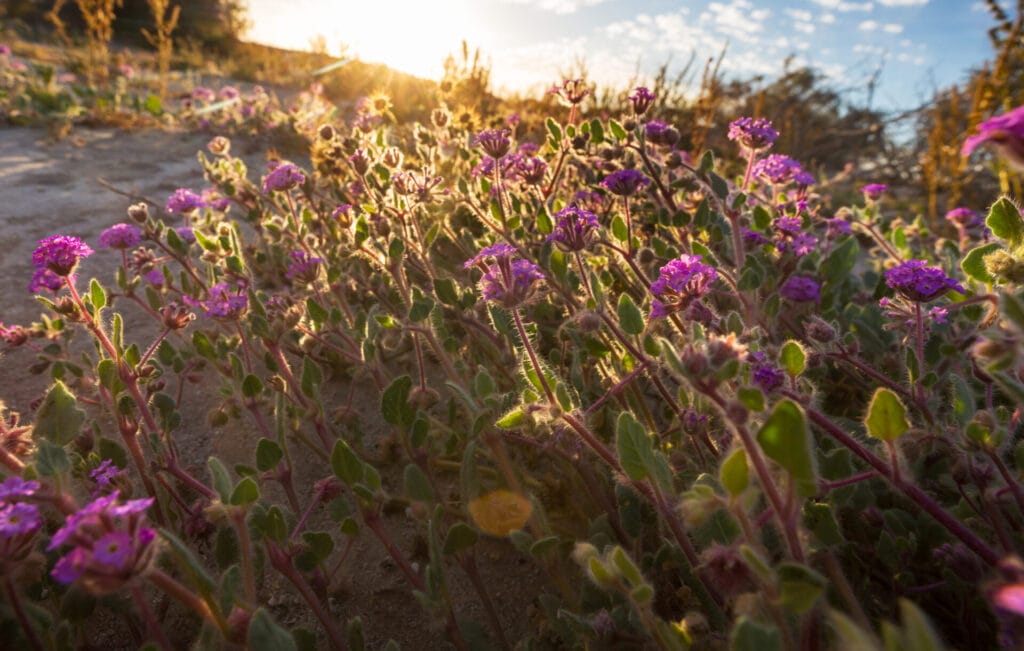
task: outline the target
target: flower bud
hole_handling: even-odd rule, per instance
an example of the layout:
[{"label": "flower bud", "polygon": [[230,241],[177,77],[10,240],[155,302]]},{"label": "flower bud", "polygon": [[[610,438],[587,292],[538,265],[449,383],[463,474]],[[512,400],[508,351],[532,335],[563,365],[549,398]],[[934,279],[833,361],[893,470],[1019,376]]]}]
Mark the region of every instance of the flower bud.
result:
[{"label": "flower bud", "polygon": [[147,204],[141,202],[131,205],[127,210],[127,214],[129,218],[138,223],[145,223],[149,216],[148,208]]}]

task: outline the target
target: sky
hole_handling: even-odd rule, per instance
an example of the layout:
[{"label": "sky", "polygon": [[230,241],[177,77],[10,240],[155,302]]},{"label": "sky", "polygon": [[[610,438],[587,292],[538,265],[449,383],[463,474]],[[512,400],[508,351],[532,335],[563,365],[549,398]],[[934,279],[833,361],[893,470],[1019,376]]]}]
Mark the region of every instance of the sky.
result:
[{"label": "sky", "polygon": [[584,61],[591,81],[620,87],[636,76],[646,82],[663,63],[677,73],[696,51],[698,73],[704,61],[728,48],[721,68],[727,77],[744,78],[761,75],[769,79],[783,71],[787,57],[794,56],[792,65],[810,65],[825,75],[854,101],[865,101],[867,80],[881,67],[873,108],[885,110],[912,109],[926,102],[935,90],[964,80],[968,72],[994,56],[987,34],[994,20],[977,0],[371,0],[249,0],[249,16],[254,24],[246,39],[294,49],[309,49],[312,37],[322,34],[332,55],[342,49],[364,61],[384,63],[396,69],[430,79],[440,79],[444,57],[459,50],[462,39],[491,61],[494,89],[541,93]]}]

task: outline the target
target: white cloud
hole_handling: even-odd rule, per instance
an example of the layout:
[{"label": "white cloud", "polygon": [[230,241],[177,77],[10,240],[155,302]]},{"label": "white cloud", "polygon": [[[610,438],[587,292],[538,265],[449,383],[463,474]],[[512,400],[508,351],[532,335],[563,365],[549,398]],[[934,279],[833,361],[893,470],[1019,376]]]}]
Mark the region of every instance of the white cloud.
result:
[{"label": "white cloud", "polygon": [[880,24],[873,20],[867,20],[862,22],[858,26],[859,30],[870,31],[877,30]]},{"label": "white cloud", "polygon": [[922,6],[928,4],[929,0],[878,0],[879,4],[889,7],[899,7]]},{"label": "white cloud", "polygon": [[827,9],[834,10],[841,12],[862,11],[871,11],[873,8],[873,2],[864,2],[860,3],[854,2],[848,2],[845,0],[812,0],[814,3]]},{"label": "white cloud", "polygon": [[882,30],[888,33],[894,34],[898,34],[903,32],[903,26],[899,24],[893,23],[888,23],[882,26]]},{"label": "white cloud", "polygon": [[784,13],[795,20],[804,22],[808,22],[812,20],[812,14],[810,11],[799,9],[788,8],[784,9]]},{"label": "white cloud", "polygon": [[772,13],[766,9],[754,9],[752,4],[747,0],[733,0],[728,5],[721,2],[711,2],[706,11],[702,13],[699,20],[703,24],[712,26],[718,33],[738,39],[749,41],[753,35],[763,30],[763,23]]},{"label": "white cloud", "polygon": [[800,32],[807,34],[811,34],[815,32],[815,25],[812,23],[797,21],[793,22],[793,29]]},{"label": "white cloud", "polygon": [[506,2],[515,4],[530,5],[544,11],[562,15],[574,13],[580,9],[597,5],[609,0],[503,0]]},{"label": "white cloud", "polygon": [[834,14],[829,13],[825,13],[818,18],[818,22],[825,24],[833,24],[836,22],[836,18]]}]

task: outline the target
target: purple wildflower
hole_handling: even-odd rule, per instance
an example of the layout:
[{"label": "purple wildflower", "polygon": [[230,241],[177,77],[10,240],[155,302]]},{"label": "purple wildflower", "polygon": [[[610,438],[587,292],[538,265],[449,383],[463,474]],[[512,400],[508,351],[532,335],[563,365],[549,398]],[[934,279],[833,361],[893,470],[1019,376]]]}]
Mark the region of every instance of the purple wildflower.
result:
[{"label": "purple wildflower", "polygon": [[761,389],[764,393],[770,393],[783,385],[785,377],[785,375],[781,370],[766,362],[754,363],[752,377],[753,383]]},{"label": "purple wildflower", "polygon": [[749,247],[755,247],[770,244],[770,240],[759,232],[749,229],[743,228],[741,233],[744,241],[744,244]]},{"label": "purple wildflower", "polygon": [[506,129],[487,129],[478,133],[473,140],[473,144],[480,147],[486,155],[495,160],[500,160],[510,151],[511,143],[509,136],[510,132]]},{"label": "purple wildflower", "polygon": [[8,503],[0,507],[0,539],[9,539],[19,535],[30,534],[38,530],[43,523],[37,506],[33,504],[21,503]]},{"label": "purple wildflower", "polygon": [[479,265],[486,269],[480,281],[480,289],[485,300],[492,301],[510,309],[520,306],[530,300],[536,293],[539,283],[545,278],[536,265],[526,260],[512,257],[517,252],[512,246],[503,243],[499,243],[487,247],[465,263],[465,268]]},{"label": "purple wildflower", "polygon": [[236,87],[228,85],[221,88],[218,94],[219,99],[224,100],[230,100],[238,98],[240,95],[239,91]]},{"label": "purple wildflower", "polygon": [[782,297],[795,302],[811,302],[820,303],[820,285],[814,280],[808,277],[802,276],[790,276],[783,284],[778,291]]},{"label": "purple wildflower", "polygon": [[194,88],[191,96],[193,100],[206,103],[211,102],[215,99],[215,94],[213,90],[209,88],[200,86]]},{"label": "purple wildflower", "polygon": [[[773,185],[784,185],[797,180],[797,176],[806,174],[799,162],[787,156],[779,154],[772,154],[756,162],[752,170],[752,174]],[[800,183],[804,186],[814,182],[812,177],[809,183]]]},{"label": "purple wildflower", "polygon": [[205,204],[200,196],[189,189],[185,188],[178,188],[168,199],[165,208],[168,213],[189,214],[204,207]]},{"label": "purple wildflower", "polygon": [[132,248],[138,245],[141,241],[141,232],[135,225],[126,223],[119,223],[103,231],[99,237],[99,242],[102,247],[120,250],[124,250]]},{"label": "purple wildflower", "polygon": [[769,148],[777,138],[780,133],[773,128],[772,122],[764,118],[758,118],[742,117],[729,124],[728,139],[738,141],[742,147],[750,151],[758,151]]},{"label": "purple wildflower", "polygon": [[595,213],[601,211],[604,206],[605,196],[598,191],[584,190],[579,190],[574,194],[571,202],[572,204]]},{"label": "purple wildflower", "polygon": [[287,191],[299,185],[303,184],[306,180],[305,175],[300,171],[298,167],[291,163],[281,163],[274,168],[265,178],[263,184],[264,192],[268,194],[272,192],[283,191]]},{"label": "purple wildflower", "polygon": [[81,258],[88,257],[94,251],[80,239],[72,236],[55,235],[38,241],[39,245],[33,253],[33,265],[38,269],[46,269],[61,277],[69,276]]},{"label": "purple wildflower", "polygon": [[0,44],[0,56],[7,56],[11,55],[11,50],[9,46],[2,44]]},{"label": "purple wildflower", "polygon": [[948,211],[945,215],[945,219],[959,228],[968,228],[979,225],[980,220],[976,212],[966,207],[958,207]]},{"label": "purple wildflower", "polygon": [[888,186],[884,184],[879,184],[869,184],[862,187],[861,190],[867,200],[873,201],[877,201],[888,188]]},{"label": "purple wildflower", "polygon": [[515,165],[516,175],[521,178],[523,182],[529,185],[538,185],[543,182],[548,168],[547,162],[542,158],[535,156],[520,156],[516,158]]},{"label": "purple wildflower", "polygon": [[634,169],[624,169],[615,172],[606,177],[600,184],[611,193],[619,196],[628,197],[634,195],[642,188],[646,187],[651,182],[642,173]]},{"label": "purple wildflower", "polygon": [[843,235],[850,235],[852,232],[852,228],[850,223],[842,217],[835,217],[825,220],[827,226],[826,237],[830,239],[833,239]]},{"label": "purple wildflower", "polygon": [[132,537],[123,531],[113,531],[104,535],[95,541],[93,548],[92,559],[95,564],[116,571],[123,570],[134,557],[134,550]]},{"label": "purple wildflower", "polygon": [[39,482],[32,480],[27,481],[17,476],[11,476],[4,480],[0,485],[0,500],[8,500],[15,497],[29,497],[39,490],[40,486]]},{"label": "purple wildflower", "polygon": [[781,217],[776,219],[773,225],[780,232],[788,236],[794,237],[800,233],[802,228],[802,220],[798,217]]},{"label": "purple wildflower", "polygon": [[638,86],[627,96],[632,105],[633,109],[635,115],[640,116],[646,113],[653,103],[656,98],[655,94],[647,88],[642,86]]},{"label": "purple wildflower", "polygon": [[35,270],[29,284],[28,289],[31,293],[36,294],[40,293],[44,289],[55,293],[61,289],[64,285],[64,280],[58,275],[46,268]]},{"label": "purple wildflower", "polygon": [[679,140],[680,134],[674,127],[664,122],[656,120],[652,120],[645,125],[645,137],[648,142],[654,145],[671,147]]},{"label": "purple wildflower", "polygon": [[1006,113],[992,118],[978,125],[978,134],[965,139],[961,152],[964,157],[968,156],[980,145],[987,142],[992,145],[997,152],[1003,156],[1015,167],[1019,169],[1024,169],[1024,106],[1020,106]]},{"label": "purple wildflower", "polygon": [[966,291],[958,281],[946,275],[940,267],[929,267],[926,260],[911,260],[900,264],[885,272],[885,279],[887,285],[909,300],[922,303],[928,302],[952,290],[964,295]]},{"label": "purple wildflower", "polygon": [[99,489],[103,489],[109,487],[114,478],[120,474],[121,470],[115,465],[111,459],[105,459],[99,466],[89,473],[89,477],[95,481]]},{"label": "purple wildflower", "polygon": [[668,262],[659,271],[659,277],[650,285],[650,291],[656,298],[652,302],[651,319],[660,318],[684,309],[707,293],[710,286],[717,278],[717,271],[711,266],[701,263],[702,256],[684,254],[677,259]]},{"label": "purple wildflower", "polygon": [[493,258],[497,261],[510,258],[517,253],[515,247],[503,242],[498,242],[483,249],[475,256],[464,263],[464,268],[467,269],[477,265],[484,265],[486,268],[486,262],[488,258]]},{"label": "purple wildflower", "polygon": [[352,209],[352,205],[347,203],[343,203],[338,206],[332,213],[331,217],[336,220],[348,215]]},{"label": "purple wildflower", "polygon": [[570,206],[555,214],[557,222],[552,232],[546,240],[553,243],[561,250],[567,252],[576,252],[584,250],[589,244],[594,231],[599,225],[598,219],[594,213],[574,206]]},{"label": "purple wildflower", "polygon": [[575,106],[581,103],[592,92],[581,77],[576,79],[565,79],[561,85],[556,85],[549,89],[548,94],[556,95],[561,103],[566,106]]},{"label": "purple wildflower", "polygon": [[97,498],[77,512],[66,517],[65,525],[54,534],[48,547],[50,551],[68,543],[74,546],[56,565],[50,575],[59,582],[68,584],[81,579],[86,590],[98,594],[113,592],[146,569],[155,554],[155,531],[144,526],[145,516],[143,512],[153,504],[153,499],[131,500],[122,505],[116,505],[120,493],[115,490],[111,494]]},{"label": "purple wildflower", "polygon": [[185,295],[182,299],[190,306],[203,309],[207,317],[224,320],[237,320],[248,307],[248,296],[245,288],[230,285],[224,281],[209,288],[207,299],[197,300]]},{"label": "purple wildflower", "polygon": [[162,271],[155,268],[145,273],[143,277],[152,285],[157,289],[162,288],[165,283],[165,277]]},{"label": "purple wildflower", "polygon": [[194,229],[190,227],[180,227],[174,229],[179,238],[184,241],[191,244],[195,242],[196,240]]},{"label": "purple wildflower", "polygon": [[[799,233],[786,248],[791,248],[797,257],[806,255],[812,252],[817,244],[818,238],[807,233]],[[780,246],[780,251],[785,249]]]},{"label": "purple wildflower", "polygon": [[312,256],[307,252],[300,250],[296,250],[289,253],[291,260],[285,275],[288,280],[298,280],[307,284],[313,282],[316,278],[319,270],[320,264],[324,262],[323,258]]}]

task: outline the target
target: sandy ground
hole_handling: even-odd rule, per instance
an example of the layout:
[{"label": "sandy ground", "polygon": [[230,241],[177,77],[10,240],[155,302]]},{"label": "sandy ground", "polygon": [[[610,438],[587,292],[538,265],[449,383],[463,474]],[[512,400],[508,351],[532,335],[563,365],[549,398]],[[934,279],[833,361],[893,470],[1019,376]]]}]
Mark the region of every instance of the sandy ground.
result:
[{"label": "sandy ground", "polygon": [[[211,139],[209,134],[158,132],[126,132],[103,129],[74,131],[69,137],[54,143],[42,129],[0,127],[0,321],[10,324],[38,321],[42,308],[26,289],[32,273],[31,255],[37,240],[56,233],[81,237],[97,251],[79,267],[82,287],[93,275],[112,286],[117,253],[99,248],[97,238],[104,229],[125,219],[131,200],[100,185],[99,178],[123,190],[162,203],[178,186],[199,190],[205,185],[195,154]],[[392,637],[406,650],[445,648],[441,631],[431,626],[401,573],[367,531],[354,544],[333,586],[332,610],[342,623],[356,614],[363,620],[368,648],[379,648]],[[220,457],[230,469],[236,463],[253,464],[257,437],[249,423],[234,421],[222,428],[211,428],[205,413],[216,404],[216,378],[187,389],[187,410],[182,426],[174,433],[183,457],[201,478],[205,478],[205,461],[211,454]],[[542,578],[534,564],[527,562],[504,541],[488,540],[481,545],[479,566],[512,641],[531,626],[527,614]],[[46,392],[49,374],[31,375],[25,371],[34,361],[34,353],[23,347],[0,359],[0,398],[31,421],[31,404]],[[288,626],[310,624],[308,612],[274,575],[268,575],[261,595],[281,622]],[[451,567],[448,576],[457,614],[487,626],[480,604],[459,568]],[[377,418],[377,395],[357,396],[355,404],[370,450],[387,437],[386,426]],[[385,518],[399,548],[408,551],[422,546],[421,527],[400,511]],[[314,481],[330,474],[329,468],[308,452],[296,482],[299,496],[312,495]],[[145,349],[152,334],[132,305],[117,306],[126,311],[126,339]],[[107,649],[126,648],[123,628],[111,617],[108,624],[99,626],[92,643]],[[401,464],[383,469],[385,488],[400,492]],[[258,170],[263,148],[255,143],[248,146],[249,170]],[[349,394],[346,386],[328,388],[340,400]],[[334,527],[321,512],[317,526]],[[246,152],[245,143],[236,143],[234,151]]]}]

